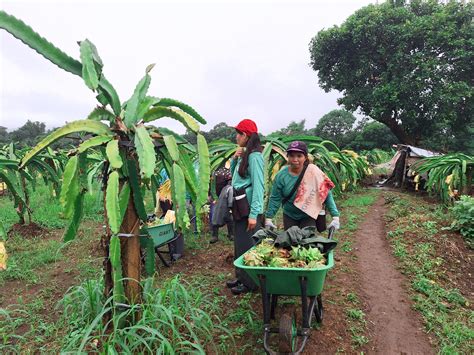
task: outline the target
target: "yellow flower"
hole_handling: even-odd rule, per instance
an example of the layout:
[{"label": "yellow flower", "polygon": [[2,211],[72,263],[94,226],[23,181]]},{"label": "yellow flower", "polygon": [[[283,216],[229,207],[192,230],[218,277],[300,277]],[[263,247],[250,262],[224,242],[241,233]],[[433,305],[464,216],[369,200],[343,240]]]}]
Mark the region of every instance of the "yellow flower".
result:
[{"label": "yellow flower", "polygon": [[356,159],[359,158],[359,155],[355,152],[351,150],[342,150],[342,152]]},{"label": "yellow flower", "polygon": [[3,242],[0,242],[0,271],[2,270],[6,270],[7,266],[7,260],[8,258],[5,246]]},{"label": "yellow flower", "polygon": [[453,179],[453,174],[451,174],[447,176],[445,180],[445,183],[449,185],[451,185],[451,183]]}]

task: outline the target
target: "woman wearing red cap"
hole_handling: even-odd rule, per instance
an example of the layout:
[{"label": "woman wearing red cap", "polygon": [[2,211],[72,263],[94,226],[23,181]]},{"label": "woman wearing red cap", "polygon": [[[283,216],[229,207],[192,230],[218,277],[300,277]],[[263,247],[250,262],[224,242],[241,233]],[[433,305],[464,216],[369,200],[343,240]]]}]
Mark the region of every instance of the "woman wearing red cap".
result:
[{"label": "woman wearing red cap", "polygon": [[[316,222],[324,218],[325,210],[324,206],[328,209],[333,219],[328,227],[334,227],[338,230],[340,226],[339,215],[331,190],[334,186],[331,180],[315,165],[309,163],[307,147],[305,143],[300,141],[293,141],[287,148],[288,163],[289,165],[280,170],[275,177],[269,202],[268,208],[266,212],[265,227],[275,227],[272,220],[279,208],[283,205],[283,221],[285,230],[293,226],[297,226],[301,228],[309,226],[317,226],[320,233],[325,229],[325,222],[322,227]],[[295,186],[301,173],[304,174],[298,186]]]},{"label": "woman wearing red cap", "polygon": [[[264,193],[264,162],[262,154],[262,148],[257,127],[254,121],[248,119],[244,119],[235,127],[236,131],[236,140],[239,147],[233,157],[231,162],[232,182],[233,189],[244,191],[246,197],[248,201],[249,209],[248,216],[243,216],[240,221],[234,212],[234,258],[236,259],[247,251],[254,245],[252,236],[261,226],[263,209]],[[227,287],[231,288],[232,294],[241,294],[257,288],[257,286],[246,273],[240,269],[236,269],[236,274],[237,280],[227,281]]]}]

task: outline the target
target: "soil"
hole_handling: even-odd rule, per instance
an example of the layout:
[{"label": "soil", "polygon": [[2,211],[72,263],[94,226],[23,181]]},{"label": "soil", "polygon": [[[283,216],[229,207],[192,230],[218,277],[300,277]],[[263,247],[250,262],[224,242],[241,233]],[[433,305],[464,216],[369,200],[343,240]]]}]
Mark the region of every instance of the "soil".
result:
[{"label": "soil", "polygon": [[[31,302],[39,294],[48,288],[52,290],[50,294],[45,299],[45,306],[42,314],[53,320],[59,318],[59,313],[49,311],[55,308],[57,301],[61,299],[70,287],[79,284],[79,272],[70,266],[78,263],[86,256],[97,259],[97,264],[101,263],[100,256],[100,252],[97,247],[98,242],[95,241],[91,244],[77,245],[70,249],[64,251],[64,258],[58,261],[53,264],[45,265],[39,274],[40,278],[38,283],[30,283],[23,280],[10,280],[2,283],[0,289],[0,307],[3,308],[15,309],[19,301],[20,295],[23,303]],[[55,230],[49,231],[34,223],[25,226],[26,231],[32,229],[34,225],[38,228],[37,232],[32,231],[29,236],[33,237],[33,235],[41,236],[41,241],[52,240],[62,240],[63,230]],[[77,238],[83,237],[80,231]],[[23,227],[17,224],[12,227],[12,231],[16,226]],[[90,221],[83,224],[93,225]],[[97,232],[100,232],[100,227],[97,227]],[[66,273],[66,269],[72,269]]]},{"label": "soil", "polygon": [[361,294],[369,307],[367,311],[367,317],[371,327],[371,340],[368,345],[370,352],[384,354],[430,354],[435,352],[431,345],[428,336],[422,330],[422,323],[420,317],[411,307],[411,303],[403,285],[404,278],[396,268],[397,263],[390,251],[391,249],[385,237],[385,223],[383,216],[387,209],[384,205],[383,195],[376,202],[370,209],[365,220],[361,224],[355,236],[355,243],[356,253],[358,257],[357,270],[361,280]]},{"label": "soil", "polygon": [[[403,277],[396,269],[396,260],[392,257],[390,247],[385,239],[385,223],[383,219],[386,208],[383,204],[383,198],[381,195],[375,205],[370,208],[366,216],[370,216],[361,223],[358,230],[352,238],[354,242],[354,251],[350,253],[338,252],[336,256],[336,267],[328,273],[323,294],[324,318],[322,325],[312,330],[311,335],[302,354],[333,354],[339,352],[358,353],[362,350],[367,353],[392,354],[431,354],[435,352],[427,336],[423,331],[420,317],[410,307],[409,297],[402,284]],[[182,273],[184,279],[203,273],[203,268],[212,271],[224,272],[233,275],[233,262],[232,247],[219,242],[192,256],[187,255],[169,268],[163,270],[163,274]],[[346,296],[351,293],[356,293],[362,297],[360,306],[366,314],[370,333],[370,342],[361,348],[354,348],[351,338],[350,326],[346,313]],[[277,321],[282,314],[295,311],[298,325],[301,321],[301,312],[298,305],[280,305],[277,309],[276,317]],[[233,295],[223,284],[219,294],[227,298],[230,310],[237,308],[240,297]],[[237,344],[255,343],[263,337],[263,332],[257,336],[250,334],[242,339],[236,339]],[[261,300],[257,298],[253,307],[259,318],[263,319]],[[278,350],[278,338],[273,336],[271,343],[274,350]],[[262,345],[258,345],[256,350],[245,352],[249,354],[262,353]],[[344,223],[344,213],[340,219]],[[278,322],[272,325],[278,327]]]},{"label": "soil", "polygon": [[9,237],[15,234],[18,234],[26,238],[30,238],[30,239],[35,237],[45,235],[49,233],[48,230],[33,222],[32,222],[28,224],[21,224],[17,223],[12,226],[8,233]]},{"label": "soil", "polygon": [[[375,204],[371,207],[355,233],[342,231],[338,232],[339,237],[345,236],[353,241],[353,252],[336,251],[336,267],[328,273],[323,291],[324,320],[322,325],[313,329],[303,354],[332,354],[340,352],[349,353],[404,354],[433,354],[435,350],[428,337],[423,331],[420,317],[411,307],[411,302],[404,288],[404,278],[397,269],[397,262],[391,254],[391,249],[386,239],[384,215],[387,209],[381,193]],[[224,273],[231,279],[234,273],[232,244],[220,241],[202,249],[186,250],[184,256],[169,268],[160,266],[159,271],[160,277],[166,278],[178,273],[186,280],[190,280],[194,277],[215,273]],[[63,269],[80,256],[71,251],[64,260],[47,269],[41,279],[41,284],[27,285],[20,281],[9,281],[0,287],[0,308],[15,304],[20,294],[28,301],[33,298],[47,285],[55,284],[54,292],[45,306],[45,312],[54,307],[54,303],[63,296],[68,287],[78,283],[76,272],[63,273]],[[359,307],[364,311],[369,328],[369,343],[362,347],[355,348],[351,340],[352,335],[346,313],[347,297],[351,292],[361,296]],[[466,264],[466,273],[472,272],[473,259],[467,250],[457,248],[463,243],[453,243],[449,238],[445,247],[450,249],[449,260],[460,259]],[[217,281],[216,296],[225,296],[226,302],[222,318],[239,307],[240,296],[235,296],[225,287],[223,279],[222,284]],[[245,353],[264,353],[262,344],[256,342],[263,338],[263,331],[259,334],[248,333],[236,340],[237,347],[254,343],[256,348]],[[462,289],[472,290],[472,278],[462,278],[462,274],[453,272],[452,279]],[[261,301],[256,294],[252,299],[252,306],[259,319],[263,319]],[[96,249],[96,241],[80,254],[95,256],[100,261],[100,251]],[[276,316],[277,320],[285,312],[298,305],[288,305],[283,308],[280,304]],[[60,238],[62,234],[58,231],[45,236],[45,238]],[[301,322],[301,311],[296,307],[297,318]],[[341,217],[341,225],[345,223],[344,212]]]},{"label": "soil", "polygon": [[[442,236],[436,235],[436,243],[433,243],[433,248],[432,252],[433,256],[443,260],[441,269],[444,271],[440,274],[440,282],[447,288],[454,288],[459,289],[460,293],[468,299],[474,299],[474,250],[469,248],[460,234],[442,229]],[[412,251],[419,243],[430,242],[427,237],[415,230],[405,232],[407,248]],[[404,217],[397,221],[392,222],[393,226],[405,225],[408,223]],[[429,216],[418,218],[417,222],[420,223],[431,221]],[[449,227],[450,223],[440,224],[440,228],[445,228]],[[474,303],[471,307],[474,311]]]}]

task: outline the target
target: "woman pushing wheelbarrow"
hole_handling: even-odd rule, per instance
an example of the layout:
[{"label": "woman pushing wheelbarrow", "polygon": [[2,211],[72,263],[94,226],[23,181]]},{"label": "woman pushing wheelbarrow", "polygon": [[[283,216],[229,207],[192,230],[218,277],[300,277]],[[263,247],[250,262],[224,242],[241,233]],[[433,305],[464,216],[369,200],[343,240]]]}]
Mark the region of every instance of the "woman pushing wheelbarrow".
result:
[{"label": "woman pushing wheelbarrow", "polygon": [[[269,343],[271,333],[279,333],[279,353],[299,354],[304,348],[310,335],[313,316],[319,324],[323,318],[322,292],[326,274],[334,265],[333,249],[337,244],[332,238],[334,231],[339,228],[339,215],[330,190],[335,186],[332,182],[316,165],[309,163],[306,144],[297,141],[290,144],[287,150],[289,166],[282,169],[277,175],[274,183],[265,225],[274,228],[271,218],[275,215],[281,205],[283,205],[285,231],[280,233],[262,229],[253,236],[259,243],[235,261],[235,266],[246,272],[254,282],[260,286],[262,298],[264,323],[264,348],[267,353],[275,354]],[[279,296],[301,296],[301,327],[297,327],[295,313],[290,314],[284,313],[280,318],[279,327],[272,327],[271,320],[275,318],[275,311]],[[325,230],[324,215],[324,205],[328,208],[333,219],[329,227],[328,239],[317,234]]]}]

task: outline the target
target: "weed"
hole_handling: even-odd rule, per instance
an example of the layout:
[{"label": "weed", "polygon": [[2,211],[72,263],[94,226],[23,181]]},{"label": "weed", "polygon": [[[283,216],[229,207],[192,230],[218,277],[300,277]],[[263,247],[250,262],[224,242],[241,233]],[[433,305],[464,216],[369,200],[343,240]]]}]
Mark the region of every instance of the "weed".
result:
[{"label": "weed", "polygon": [[10,255],[7,271],[0,273],[0,282],[7,280],[22,280],[27,282],[36,283],[39,281],[38,271],[46,265],[61,259],[63,256],[60,250],[62,243],[55,240],[43,240],[39,238],[27,239],[18,236],[14,236],[8,240],[8,248]]},{"label": "weed", "polygon": [[349,318],[356,320],[363,320],[365,315],[363,311],[359,309],[348,309],[346,312]]},{"label": "weed", "polygon": [[347,301],[348,301],[355,304],[359,303],[359,301],[358,296],[354,293],[348,293],[346,297]]},{"label": "weed", "polygon": [[[165,282],[160,289],[153,288],[153,280],[149,279],[144,281],[144,302],[141,306],[141,318],[132,325],[123,327],[126,319],[133,318],[138,309],[134,306],[128,309],[113,309],[112,298],[104,299],[101,282],[89,281],[80,286],[72,288],[61,303],[64,308],[64,316],[70,327],[62,343],[64,351],[97,351],[111,349],[116,349],[121,352],[132,353],[150,352],[165,353],[175,352],[182,353],[204,353],[206,348],[213,349],[213,352],[219,353],[215,339],[215,332],[222,334],[232,341],[232,334],[222,326],[220,321],[216,314],[212,316],[207,312],[203,311],[203,304],[213,307],[204,294],[196,288],[188,287],[178,276]],[[104,325],[103,320],[104,314],[112,311],[112,320]]]},{"label": "weed", "polygon": [[341,245],[341,249],[342,251],[348,253],[346,252],[351,252],[353,250],[352,247],[352,242],[348,240],[344,241]]},{"label": "weed", "polygon": [[429,220],[431,221],[427,221],[422,224],[425,230],[428,234],[430,236],[431,236],[435,235],[438,231],[437,227],[437,223],[438,222],[434,221]]},{"label": "weed", "polygon": [[353,344],[357,347],[363,346],[363,345],[367,344],[369,340],[368,339],[366,336],[360,335],[352,335],[351,339],[352,339]]},{"label": "weed", "polygon": [[[416,207],[411,208],[412,202],[405,196],[400,195],[391,205],[389,221],[405,215],[404,223],[410,225],[404,228],[398,226],[387,233],[387,237],[392,245],[394,255],[399,258],[402,272],[410,277],[411,287],[413,291],[414,308],[422,314],[426,330],[435,334],[439,340],[440,354],[467,353],[473,353],[473,346],[474,332],[471,325],[473,320],[468,320],[470,312],[468,303],[458,289],[451,288],[439,281],[443,275],[443,268],[444,262],[443,258],[436,256],[435,249],[443,235],[439,235],[439,224],[446,219],[445,209],[433,208],[433,213],[427,214],[428,206],[419,202]],[[410,230],[410,241],[404,234]],[[427,215],[432,219],[424,220]],[[405,212],[410,210],[410,216]]]}]

